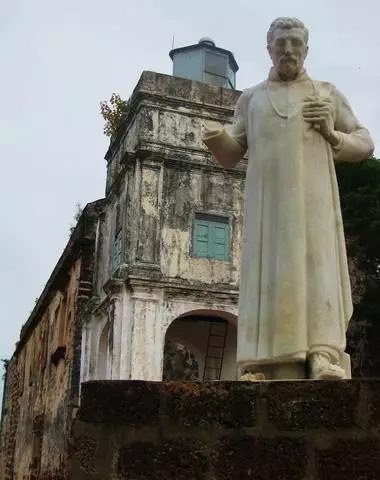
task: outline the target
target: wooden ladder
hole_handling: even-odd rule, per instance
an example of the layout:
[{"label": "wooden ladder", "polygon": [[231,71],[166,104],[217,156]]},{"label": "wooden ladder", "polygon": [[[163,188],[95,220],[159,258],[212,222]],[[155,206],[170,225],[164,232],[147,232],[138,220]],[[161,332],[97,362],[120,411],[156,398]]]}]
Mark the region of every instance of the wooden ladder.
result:
[{"label": "wooden ladder", "polygon": [[204,382],[216,380],[220,380],[222,370],[225,348],[228,326],[228,322],[224,321],[214,322],[209,323],[209,332],[206,352],[204,372],[203,373],[203,380]]}]

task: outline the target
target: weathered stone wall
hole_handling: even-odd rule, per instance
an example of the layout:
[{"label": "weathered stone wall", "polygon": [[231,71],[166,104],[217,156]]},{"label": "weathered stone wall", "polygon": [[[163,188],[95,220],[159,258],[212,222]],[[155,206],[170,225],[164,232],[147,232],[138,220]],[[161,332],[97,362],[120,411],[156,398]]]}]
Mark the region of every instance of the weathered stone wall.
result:
[{"label": "weathered stone wall", "polygon": [[6,394],[4,397],[2,411],[3,411],[2,422],[1,453],[1,457],[2,463],[0,471],[2,475],[1,479],[13,478],[14,460],[14,455],[16,440],[16,435],[19,423],[20,411],[19,399],[22,394],[23,384],[23,369],[25,361],[22,357],[19,362],[14,358],[8,363],[6,379],[4,387]]},{"label": "weathered stone wall", "polygon": [[[114,287],[109,292],[110,300],[106,299],[93,313],[89,314],[83,328],[83,346],[82,381],[99,379],[99,364],[103,358],[98,354],[104,328],[109,328],[106,357],[107,361],[107,379],[122,379],[161,380],[165,339],[168,329],[177,318],[191,313],[195,315],[206,314],[224,318],[231,323],[231,334],[236,325],[237,307],[237,292],[226,292],[221,294],[216,291],[199,290],[192,288],[184,290],[173,284],[170,289],[165,283],[155,286],[147,287],[144,280],[142,284],[133,284],[132,288],[119,280],[114,282]],[[230,335],[227,339],[227,348],[222,379],[236,379],[236,340],[235,336]],[[191,342],[191,335],[183,339]]]},{"label": "weathered stone wall", "polygon": [[380,381],[363,381],[333,382],[219,382],[207,384],[192,383],[92,382],[84,385],[81,405],[74,428],[71,468],[71,477],[77,480],[123,478],[139,479],[218,480],[252,479],[259,480],[281,479],[286,480],[377,480],[380,475],[380,412],[378,404]]},{"label": "weathered stone wall", "polygon": [[[162,234],[160,265],[163,274],[170,277],[179,277],[187,281],[222,284],[237,287],[239,280],[242,233],[243,197],[244,186],[243,179],[234,177],[229,171],[209,172],[196,169],[180,170],[174,167],[165,168],[163,184],[164,194],[164,202],[161,220]],[[220,215],[229,217],[231,233],[231,258],[229,262],[193,257],[191,253],[192,243],[192,225],[195,213],[204,213]]]},{"label": "weathered stone wall", "polygon": [[72,418],[79,401],[79,379],[83,306],[91,294],[94,263],[94,250],[97,218],[102,206],[102,201],[87,205],[76,228],[22,331],[15,351],[7,367],[1,433],[2,468],[4,480],[38,479],[42,480],[67,479],[67,454]]},{"label": "weathered stone wall", "polygon": [[[83,380],[102,378],[123,379],[134,378],[150,380],[161,380],[164,343],[166,330],[176,318],[174,311],[181,315],[200,309],[236,314],[242,232],[245,161],[231,171],[220,168],[200,139],[205,122],[213,121],[221,125],[231,121],[235,104],[240,92],[211,86],[198,82],[144,71],[132,96],[124,133],[112,142],[106,156],[107,166],[106,208],[99,225],[99,241],[96,257],[95,302],[83,329]],[[192,256],[192,232],[195,213],[228,216],[230,228],[230,259],[225,261]],[[121,265],[113,272],[112,265],[115,236],[121,227],[122,234]],[[105,354],[100,344],[102,334],[106,331],[111,346]],[[235,368],[232,363],[228,378],[235,378]],[[235,354],[235,345],[228,352]]]},{"label": "weathered stone wall", "polygon": [[[180,279],[186,282],[221,284],[237,287],[239,274],[245,171],[245,161],[232,171],[227,171],[216,164],[200,139],[205,122],[213,121],[221,124],[230,123],[239,92],[151,72],[144,72],[132,96],[124,134],[112,142],[106,156],[108,168],[107,181],[107,204],[100,228],[100,239],[96,284],[97,294],[101,302],[106,296],[103,287],[114,274],[111,267],[115,233],[121,225],[123,234],[121,275],[126,278],[130,275]],[[191,257],[192,224],[195,213],[208,213],[226,216],[230,219],[231,233],[231,259],[227,262]],[[117,211],[121,220],[117,226]]]},{"label": "weathered stone wall", "polygon": [[56,291],[37,325],[30,334],[28,340],[20,347],[12,358],[8,367],[2,436],[4,449],[6,453],[6,479],[41,478],[64,478],[61,474],[66,463],[65,455],[71,423],[68,413],[70,406],[70,377],[73,361],[73,336],[76,294],[80,268],[80,259],[78,259],[69,273],[67,283],[61,291]]}]

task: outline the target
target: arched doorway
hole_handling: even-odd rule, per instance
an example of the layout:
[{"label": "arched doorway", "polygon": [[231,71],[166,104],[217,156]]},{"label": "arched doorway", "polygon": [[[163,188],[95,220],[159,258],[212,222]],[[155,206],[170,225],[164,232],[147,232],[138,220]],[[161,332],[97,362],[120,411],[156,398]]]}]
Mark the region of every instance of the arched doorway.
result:
[{"label": "arched doorway", "polygon": [[236,354],[237,340],[236,316],[224,312],[199,310],[187,313],[174,320],[167,330],[165,337],[163,372],[163,380],[197,380],[202,381],[225,380],[235,380],[237,376]]}]

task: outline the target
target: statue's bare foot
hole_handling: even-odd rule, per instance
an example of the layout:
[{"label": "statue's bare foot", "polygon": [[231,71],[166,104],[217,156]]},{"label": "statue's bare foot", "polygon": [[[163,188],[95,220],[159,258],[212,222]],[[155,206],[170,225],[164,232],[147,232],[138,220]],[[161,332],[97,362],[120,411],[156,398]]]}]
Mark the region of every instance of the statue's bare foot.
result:
[{"label": "statue's bare foot", "polygon": [[240,381],[261,381],[265,380],[265,375],[262,373],[246,373],[240,377],[239,380]]},{"label": "statue's bare foot", "polygon": [[310,356],[309,360],[310,370],[310,378],[316,380],[341,380],[347,378],[345,370],[339,366],[331,362],[331,359],[329,355],[325,353],[315,353]]}]

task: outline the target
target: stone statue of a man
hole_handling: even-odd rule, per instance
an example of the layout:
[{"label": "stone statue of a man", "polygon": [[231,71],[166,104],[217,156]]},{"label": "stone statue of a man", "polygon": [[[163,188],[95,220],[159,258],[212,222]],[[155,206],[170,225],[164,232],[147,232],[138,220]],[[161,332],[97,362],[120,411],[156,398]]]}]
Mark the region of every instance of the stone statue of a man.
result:
[{"label": "stone statue of a man", "polygon": [[232,168],[247,152],[249,156],[245,192],[244,238],[241,268],[239,316],[238,325],[238,362],[243,371],[269,378],[284,378],[339,379],[347,377],[344,367],[345,333],[353,311],[342,220],[334,161],[356,162],[368,157],[373,151],[373,143],[368,132],[355,117],[346,98],[329,82],[312,80],[302,66],[308,52],[308,31],[300,20],[293,18],[279,18],[272,23],[267,35],[268,51],[273,63],[267,80],[242,92],[236,107],[234,123],[231,127],[205,131],[203,139],[218,161],[226,168]]}]

